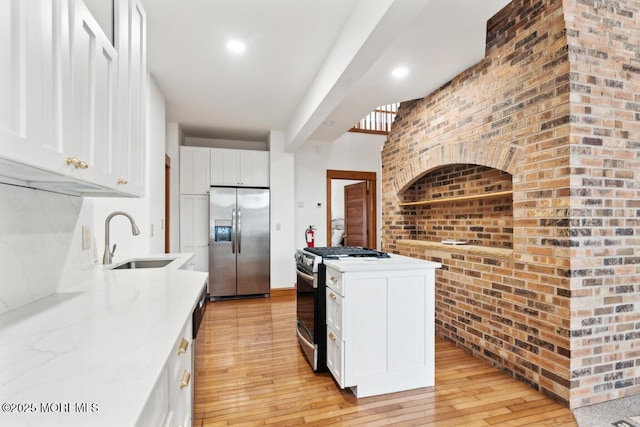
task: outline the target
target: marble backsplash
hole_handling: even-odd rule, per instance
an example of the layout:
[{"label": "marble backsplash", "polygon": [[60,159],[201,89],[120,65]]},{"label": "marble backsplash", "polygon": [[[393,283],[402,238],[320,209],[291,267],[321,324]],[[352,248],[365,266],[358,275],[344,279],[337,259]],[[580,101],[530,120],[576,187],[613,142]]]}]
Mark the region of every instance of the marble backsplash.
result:
[{"label": "marble backsplash", "polygon": [[82,225],[92,225],[92,203],[80,197],[75,197],[9,185],[0,184],[0,314],[14,309],[69,287],[89,277],[95,257],[95,246],[92,240],[90,249],[82,250]]}]

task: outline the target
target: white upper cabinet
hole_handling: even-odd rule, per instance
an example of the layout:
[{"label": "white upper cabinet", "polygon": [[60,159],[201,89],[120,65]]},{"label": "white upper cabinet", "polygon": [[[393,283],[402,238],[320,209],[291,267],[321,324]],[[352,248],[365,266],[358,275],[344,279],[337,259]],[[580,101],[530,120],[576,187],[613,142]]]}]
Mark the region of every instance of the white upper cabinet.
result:
[{"label": "white upper cabinet", "polygon": [[180,148],[180,194],[208,194],[210,189],[209,178],[209,163],[210,159],[209,152],[209,148],[184,146]]},{"label": "white upper cabinet", "polygon": [[140,196],[144,194],[144,188],[146,141],[147,70],[146,63],[146,15],[140,0],[115,0],[114,42],[119,55],[118,83],[118,101],[117,134],[121,143],[115,155],[117,176],[122,190]]},{"label": "white upper cabinet", "polygon": [[240,153],[239,163],[240,163],[240,185],[245,186],[269,187],[269,152],[265,151],[256,151],[242,150]]},{"label": "white upper cabinet", "polygon": [[65,145],[63,151],[69,155],[87,163],[87,169],[79,168],[79,177],[108,188],[116,186],[112,176],[113,170],[114,130],[116,107],[116,78],[118,55],[83,2],[76,0],[73,4],[74,11],[71,82],[72,104],[71,122],[67,122],[64,128],[68,130],[69,138],[65,138]]},{"label": "white upper cabinet", "polygon": [[227,185],[234,186],[265,187],[269,187],[269,152],[265,151],[225,149],[219,149],[215,148],[211,150],[211,159],[210,163],[211,173],[211,185]]},{"label": "white upper cabinet", "polygon": [[[119,182],[122,178],[131,180],[117,169],[116,155],[122,142],[117,133],[118,112],[121,108],[118,95],[121,76],[119,70],[120,53],[116,50],[81,0],[7,0],[0,3],[0,72],[3,77],[0,83],[0,182],[9,183],[75,195],[100,196],[141,195],[141,191],[131,191]],[[136,161],[141,184],[144,171],[144,152]],[[131,117],[144,130],[144,113]]]},{"label": "white upper cabinet", "polygon": [[210,149],[210,185],[228,185],[235,186],[239,185],[239,150],[223,149]]}]

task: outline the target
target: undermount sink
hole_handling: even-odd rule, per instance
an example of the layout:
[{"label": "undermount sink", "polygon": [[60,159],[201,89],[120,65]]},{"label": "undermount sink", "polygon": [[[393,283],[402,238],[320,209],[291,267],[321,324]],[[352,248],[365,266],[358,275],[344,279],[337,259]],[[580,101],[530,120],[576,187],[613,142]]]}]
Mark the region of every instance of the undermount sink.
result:
[{"label": "undermount sink", "polygon": [[161,268],[166,266],[175,259],[140,259],[138,260],[133,260],[129,261],[117,266],[113,267],[113,269],[129,269],[152,268]]}]

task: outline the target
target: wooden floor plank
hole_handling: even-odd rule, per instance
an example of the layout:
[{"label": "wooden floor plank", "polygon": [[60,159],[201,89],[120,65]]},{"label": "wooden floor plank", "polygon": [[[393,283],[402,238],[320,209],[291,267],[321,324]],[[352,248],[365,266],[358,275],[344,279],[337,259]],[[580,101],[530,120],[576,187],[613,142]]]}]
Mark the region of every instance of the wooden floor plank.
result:
[{"label": "wooden floor plank", "polygon": [[315,426],[404,426],[461,426],[470,427],[535,425],[553,427],[577,427],[571,411],[442,339],[436,337],[436,385],[432,387],[358,399],[348,390],[340,390],[329,373],[313,374],[297,343],[295,331],[295,292],[279,292],[269,298],[217,301],[208,306],[198,337],[196,349],[194,427]]}]

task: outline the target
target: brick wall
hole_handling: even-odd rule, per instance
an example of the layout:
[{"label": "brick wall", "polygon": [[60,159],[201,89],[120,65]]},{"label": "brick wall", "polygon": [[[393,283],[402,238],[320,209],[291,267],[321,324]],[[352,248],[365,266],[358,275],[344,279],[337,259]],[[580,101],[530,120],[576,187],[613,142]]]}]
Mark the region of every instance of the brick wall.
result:
[{"label": "brick wall", "polygon": [[[436,299],[437,333],[568,406],[577,407],[640,392],[640,267],[640,87],[640,45],[637,28],[637,1],[539,1],[515,0],[488,22],[486,58],[424,99],[402,103],[382,154],[383,216],[383,248],[388,251],[443,262],[443,268],[437,274]],[[398,205],[419,197],[439,197],[434,185],[441,173],[453,173],[462,163],[484,175],[479,179],[501,183],[508,176],[513,192],[511,208],[499,215],[484,202],[440,204],[431,207],[407,208]],[[472,243],[512,249],[508,252],[484,253],[417,246],[406,243],[414,239],[440,240],[443,228],[457,215],[473,221],[447,229],[458,237],[473,237],[470,232],[499,224],[498,238],[478,239]],[[458,181],[447,192],[475,192],[473,183]],[[491,202],[505,206],[505,200]],[[483,215],[470,215],[475,209]]]},{"label": "brick wall", "polygon": [[565,9],[571,78],[571,227],[571,287],[573,296],[571,307],[572,338],[571,342],[572,356],[571,365],[572,399],[580,405],[640,393],[640,1],[588,1],[568,2]]}]

